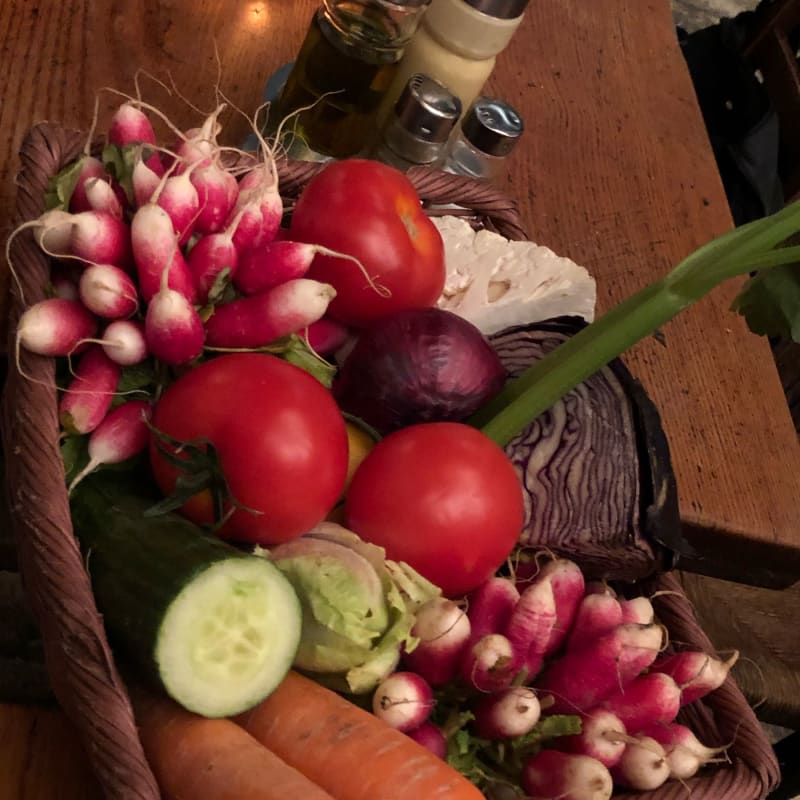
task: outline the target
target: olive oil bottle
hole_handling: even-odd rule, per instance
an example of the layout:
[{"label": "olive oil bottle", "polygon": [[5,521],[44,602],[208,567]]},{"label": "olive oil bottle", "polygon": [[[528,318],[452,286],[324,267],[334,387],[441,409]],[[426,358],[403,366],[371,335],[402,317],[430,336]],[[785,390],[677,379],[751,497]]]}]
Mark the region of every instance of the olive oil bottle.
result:
[{"label": "olive oil bottle", "polygon": [[378,107],[393,78],[403,51],[430,0],[325,0],[314,17],[270,120],[274,127],[284,118],[291,117],[284,127],[289,155],[310,159],[341,158],[362,154],[368,150],[375,135],[375,120]]}]

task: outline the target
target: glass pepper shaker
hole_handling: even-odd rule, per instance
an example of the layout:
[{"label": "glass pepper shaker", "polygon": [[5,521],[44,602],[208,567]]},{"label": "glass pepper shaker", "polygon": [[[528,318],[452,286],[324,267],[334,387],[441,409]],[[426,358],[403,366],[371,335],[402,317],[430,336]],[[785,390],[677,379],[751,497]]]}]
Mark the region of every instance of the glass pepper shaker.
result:
[{"label": "glass pepper shaker", "polygon": [[483,96],[477,98],[465,115],[457,135],[453,138],[442,169],[458,174],[480,179],[491,180],[496,177],[506,158],[512,151],[524,129],[522,118],[511,105],[500,99]]},{"label": "glass pepper shaker", "polygon": [[404,171],[415,165],[435,165],[444,154],[448,139],[461,113],[461,103],[445,86],[429,77],[421,74],[411,76],[396,104],[393,114],[384,128],[382,138],[374,152],[374,158]]},{"label": "glass pepper shaker", "polygon": [[344,158],[362,154],[371,143],[377,108],[392,80],[404,50],[431,0],[323,0],[322,6],[316,11],[286,83],[271,115],[270,126],[274,131],[282,119],[295,113],[294,121],[286,125],[288,150],[291,156],[322,160],[326,158]]}]

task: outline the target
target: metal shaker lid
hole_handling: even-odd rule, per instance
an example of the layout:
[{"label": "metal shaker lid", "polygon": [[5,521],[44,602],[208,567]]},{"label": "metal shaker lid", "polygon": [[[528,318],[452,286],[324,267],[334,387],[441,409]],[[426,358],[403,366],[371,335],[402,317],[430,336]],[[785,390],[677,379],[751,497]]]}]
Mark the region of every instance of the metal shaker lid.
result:
[{"label": "metal shaker lid", "polygon": [[400,126],[417,137],[430,142],[445,142],[461,114],[461,101],[439,82],[423,74],[414,74],[408,81],[395,106],[395,116]]},{"label": "metal shaker lid", "polygon": [[525,10],[530,0],[464,0],[465,3],[480,12],[492,17],[500,19],[514,19],[520,16]]},{"label": "metal shaker lid", "polygon": [[477,149],[486,154],[500,157],[508,155],[514,147],[524,129],[522,118],[511,105],[500,99],[481,96],[476,99],[465,116],[461,127],[464,137]]}]

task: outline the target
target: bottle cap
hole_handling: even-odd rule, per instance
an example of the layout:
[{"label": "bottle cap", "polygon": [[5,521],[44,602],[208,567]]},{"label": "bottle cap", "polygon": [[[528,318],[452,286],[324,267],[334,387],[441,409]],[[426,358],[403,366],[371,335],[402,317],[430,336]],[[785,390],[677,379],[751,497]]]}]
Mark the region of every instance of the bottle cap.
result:
[{"label": "bottle cap", "polygon": [[528,4],[529,0],[462,0],[468,5],[480,12],[492,17],[500,19],[514,19],[520,16],[525,10]]},{"label": "bottle cap", "polygon": [[464,137],[477,149],[489,155],[503,157],[510,153],[524,129],[522,118],[511,105],[500,99],[481,96],[476,99],[465,116],[461,127]]},{"label": "bottle cap", "polygon": [[423,74],[414,74],[409,80],[395,106],[395,114],[397,123],[410,133],[429,142],[443,142],[448,138],[460,115],[462,107],[460,100],[439,82]]}]

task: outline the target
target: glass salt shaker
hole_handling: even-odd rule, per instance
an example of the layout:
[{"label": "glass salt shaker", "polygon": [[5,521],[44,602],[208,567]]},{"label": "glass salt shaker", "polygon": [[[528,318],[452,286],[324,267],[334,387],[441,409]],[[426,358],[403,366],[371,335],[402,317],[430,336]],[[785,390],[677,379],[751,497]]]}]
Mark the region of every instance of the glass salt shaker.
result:
[{"label": "glass salt shaker", "polygon": [[384,128],[381,140],[373,153],[374,158],[404,171],[415,165],[435,165],[443,157],[449,137],[462,112],[460,100],[440,83],[425,75],[416,74],[411,77],[396,104],[393,113]]},{"label": "glass salt shaker", "polygon": [[524,129],[522,118],[510,104],[500,99],[483,96],[477,98],[463,118],[460,129],[452,141],[443,165],[444,170],[457,174],[480,179],[491,180],[496,177],[506,158],[512,151]]}]

